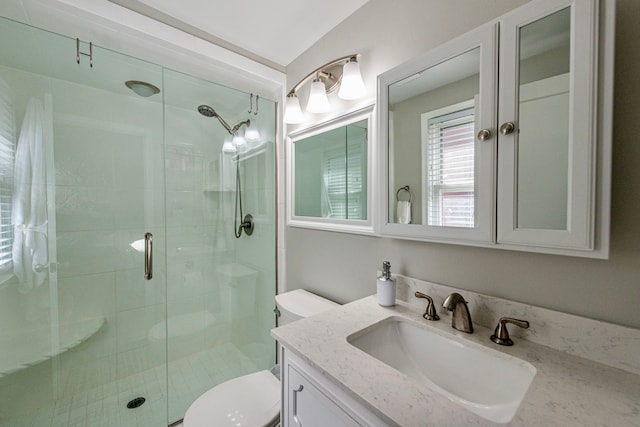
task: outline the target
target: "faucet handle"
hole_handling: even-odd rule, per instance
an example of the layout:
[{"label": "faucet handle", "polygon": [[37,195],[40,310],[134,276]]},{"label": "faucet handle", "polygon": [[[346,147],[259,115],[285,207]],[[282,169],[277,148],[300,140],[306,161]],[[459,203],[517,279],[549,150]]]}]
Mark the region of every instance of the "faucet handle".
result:
[{"label": "faucet handle", "polygon": [[517,326],[524,328],[529,328],[529,323],[528,321],[505,317],[501,317],[495,329],[494,334],[490,337],[493,342],[500,345],[511,346],[513,345],[513,341],[510,339],[508,331],[506,327],[506,323],[511,323]]},{"label": "faucet handle", "polygon": [[426,299],[428,302],[425,312],[422,317],[427,320],[436,321],[440,319],[436,312],[435,306],[431,297],[423,293],[416,291],[415,293],[415,297],[420,298]]}]

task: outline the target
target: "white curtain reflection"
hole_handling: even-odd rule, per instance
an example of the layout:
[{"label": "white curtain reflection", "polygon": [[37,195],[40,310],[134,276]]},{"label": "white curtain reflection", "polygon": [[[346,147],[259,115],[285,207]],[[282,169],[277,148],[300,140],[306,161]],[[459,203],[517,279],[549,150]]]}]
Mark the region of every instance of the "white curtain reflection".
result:
[{"label": "white curtain reflection", "polygon": [[54,183],[48,183],[46,154],[43,135],[45,113],[42,101],[36,98],[31,98],[28,102],[17,145],[15,159],[12,221],[14,228],[14,237],[12,254],[14,273],[18,279],[20,292],[25,293],[43,284],[48,277],[47,206],[47,186]]}]

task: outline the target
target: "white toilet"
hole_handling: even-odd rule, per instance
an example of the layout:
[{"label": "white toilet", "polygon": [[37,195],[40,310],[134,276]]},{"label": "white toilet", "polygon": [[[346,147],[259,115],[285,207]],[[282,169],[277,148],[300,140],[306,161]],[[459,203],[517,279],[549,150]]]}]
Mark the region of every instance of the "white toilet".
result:
[{"label": "white toilet", "polygon": [[[278,425],[279,421],[280,399],[280,383],[277,377],[268,370],[264,370],[227,381],[214,387],[206,392],[193,402],[186,412],[183,422],[184,427],[215,427],[261,426],[270,427]],[[322,312],[337,306],[338,304],[302,289],[296,290],[276,295],[276,304],[280,313],[279,326]]]}]

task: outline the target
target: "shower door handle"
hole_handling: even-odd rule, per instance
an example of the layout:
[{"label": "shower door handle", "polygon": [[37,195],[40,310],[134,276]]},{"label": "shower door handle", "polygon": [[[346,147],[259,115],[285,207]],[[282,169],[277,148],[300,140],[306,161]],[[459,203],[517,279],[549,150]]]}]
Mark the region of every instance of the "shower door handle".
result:
[{"label": "shower door handle", "polygon": [[147,280],[151,280],[153,276],[153,237],[152,233],[147,232],[145,235],[145,273],[144,278]]}]

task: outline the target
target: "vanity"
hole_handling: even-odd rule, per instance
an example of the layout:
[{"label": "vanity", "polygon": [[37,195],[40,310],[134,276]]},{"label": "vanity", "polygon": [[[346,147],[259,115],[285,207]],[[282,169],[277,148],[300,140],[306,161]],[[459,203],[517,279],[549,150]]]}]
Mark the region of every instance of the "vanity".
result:
[{"label": "vanity", "polygon": [[[291,133],[287,141],[287,225],[400,239],[608,260],[609,240],[613,96],[614,0],[533,0],[516,9],[379,75],[376,107],[352,113],[340,120]],[[397,275],[398,295],[395,307],[379,307],[374,295],[271,331],[281,345],[282,400],[281,417],[283,427],[342,426],[603,426],[639,426],[640,417],[640,331]],[[331,215],[326,207],[331,193],[316,182],[329,175],[320,165],[331,149],[320,154],[320,141],[337,128],[347,137],[351,126],[359,127],[358,137],[341,141],[345,180],[359,183],[353,191],[347,185],[343,193],[356,201],[350,207],[357,215]],[[439,307],[450,294],[459,292],[468,303],[474,328],[471,334],[452,329],[452,318]],[[514,346],[496,345],[490,338],[502,317],[527,320],[529,329],[508,326]],[[430,296],[437,305],[440,321],[424,320],[425,300],[414,297],[416,291]],[[350,145],[356,154],[349,160]],[[305,147],[311,141],[315,153]]]},{"label": "vanity", "polygon": [[[373,295],[315,316],[272,330],[272,334],[282,345],[281,361],[283,394],[281,418],[283,427],[294,426],[470,426],[481,425],[638,426],[640,417],[640,331],[504,300],[397,275],[398,299],[395,307],[380,307]],[[431,383],[401,366],[391,367],[381,354],[373,355],[362,339],[378,340],[380,348],[398,338],[390,331],[377,334],[395,321],[438,336],[472,352],[458,360],[460,377],[451,382],[437,378]],[[450,317],[440,307],[444,297],[452,292],[459,292],[468,300],[474,324],[474,334],[468,334],[452,329]],[[521,318],[531,322],[527,330],[509,326],[514,345],[510,347],[496,345],[490,339],[501,316]],[[441,372],[448,369],[447,362],[458,355],[432,344],[431,351],[424,354],[425,363],[442,363]],[[417,291],[432,295],[438,309],[440,321],[427,321],[423,317],[425,302],[412,296]],[[493,367],[479,360],[479,353],[497,362]],[[484,400],[481,405],[474,405],[473,399]],[[457,397],[466,393],[467,403]],[[456,390],[455,383],[466,385]],[[491,390],[495,384],[503,386]],[[483,378],[494,378],[487,383]]]}]

